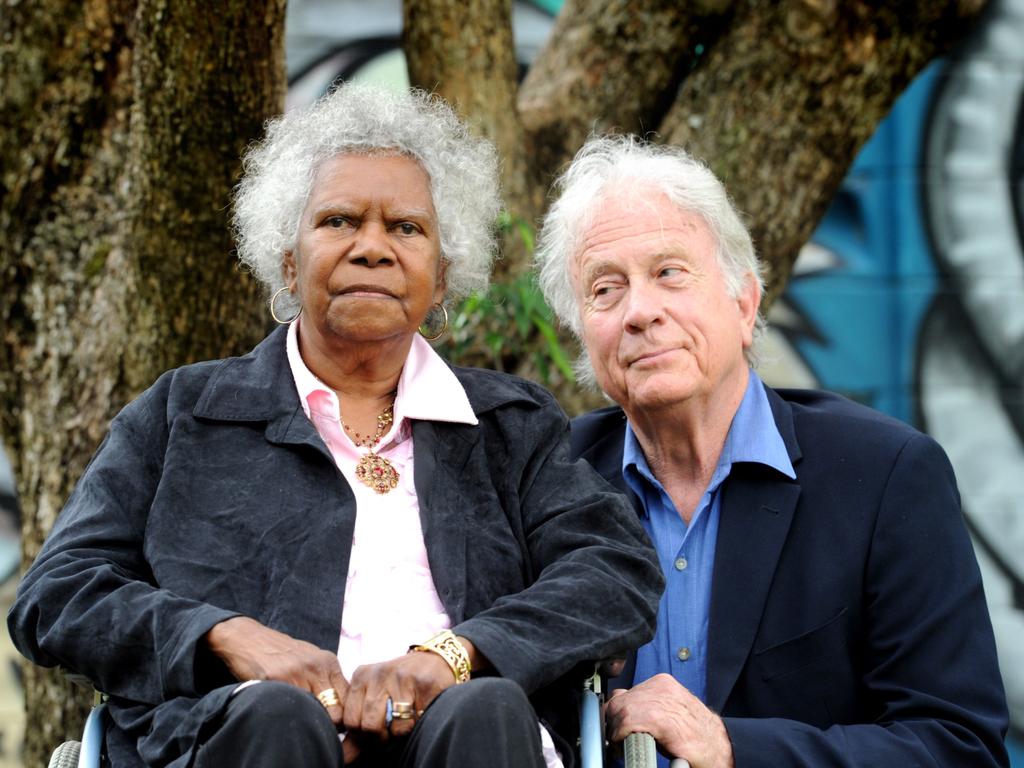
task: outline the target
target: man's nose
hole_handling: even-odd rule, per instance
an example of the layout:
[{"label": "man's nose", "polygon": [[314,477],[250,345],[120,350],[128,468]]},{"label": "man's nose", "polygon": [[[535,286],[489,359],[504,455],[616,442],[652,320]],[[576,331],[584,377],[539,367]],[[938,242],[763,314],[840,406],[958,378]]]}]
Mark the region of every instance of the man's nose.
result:
[{"label": "man's nose", "polygon": [[349,253],[349,260],[353,263],[370,267],[382,266],[393,263],[394,259],[388,238],[386,228],[383,224],[376,222],[364,222],[359,228]]},{"label": "man's nose", "polygon": [[658,322],[662,314],[662,304],[655,288],[646,281],[631,281],[628,286],[625,301],[625,309],[623,317],[623,326],[628,330],[643,331],[653,324]]}]

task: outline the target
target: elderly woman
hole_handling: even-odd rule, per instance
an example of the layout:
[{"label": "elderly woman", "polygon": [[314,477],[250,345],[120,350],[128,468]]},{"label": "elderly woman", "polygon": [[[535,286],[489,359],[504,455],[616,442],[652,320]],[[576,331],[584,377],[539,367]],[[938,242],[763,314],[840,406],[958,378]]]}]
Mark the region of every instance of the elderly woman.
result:
[{"label": "elderly woman", "polygon": [[650,638],[662,578],[634,513],[587,466],[568,460],[565,418],[546,390],[507,375],[447,366],[416,331],[435,338],[446,325],[445,300],[485,286],[494,247],[491,231],[498,205],[495,152],[486,142],[471,138],[449,108],[431,97],[344,86],[312,107],[270,123],[266,140],[249,151],[235,206],[240,258],[269,288],[271,313],[282,325],[245,357],[193,365],[169,372],[119,414],[21,587],[8,621],[18,648],[37,664],[61,664],[84,674],[111,697],[108,748],[114,767],[140,764],[183,766],[489,765],[571,765],[572,670],[639,644]]}]

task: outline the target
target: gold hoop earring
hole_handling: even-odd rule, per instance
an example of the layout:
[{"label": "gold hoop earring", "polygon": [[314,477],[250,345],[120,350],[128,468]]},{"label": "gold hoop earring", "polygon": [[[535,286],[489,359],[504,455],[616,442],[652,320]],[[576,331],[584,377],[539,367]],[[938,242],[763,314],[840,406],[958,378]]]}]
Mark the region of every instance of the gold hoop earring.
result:
[{"label": "gold hoop earring", "polygon": [[426,340],[431,341],[439,339],[448,329],[448,324],[449,320],[447,310],[443,304],[439,303],[435,303],[428,314],[433,314],[435,308],[439,308],[443,313],[443,324],[440,330],[434,335],[425,334],[423,326],[419,327],[419,332]]},{"label": "gold hoop earring", "polygon": [[287,286],[279,288],[272,297],[270,304],[270,312],[273,318],[278,324],[283,325],[289,324],[295,321],[301,311],[301,306],[292,318],[285,320],[280,319],[275,310],[275,303],[279,296],[284,292],[288,291]]}]

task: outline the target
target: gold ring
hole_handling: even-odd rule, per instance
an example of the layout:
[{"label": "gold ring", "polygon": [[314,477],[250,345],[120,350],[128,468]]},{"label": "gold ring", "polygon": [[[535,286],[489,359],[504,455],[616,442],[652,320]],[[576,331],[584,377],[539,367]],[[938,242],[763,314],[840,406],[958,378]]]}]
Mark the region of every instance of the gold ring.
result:
[{"label": "gold ring", "polygon": [[413,703],[409,702],[393,702],[392,707],[392,719],[397,720],[405,720],[414,719],[416,716]]},{"label": "gold ring", "polygon": [[326,708],[339,705],[340,703],[337,692],[333,687],[331,687],[322,691],[316,695],[317,700]]}]

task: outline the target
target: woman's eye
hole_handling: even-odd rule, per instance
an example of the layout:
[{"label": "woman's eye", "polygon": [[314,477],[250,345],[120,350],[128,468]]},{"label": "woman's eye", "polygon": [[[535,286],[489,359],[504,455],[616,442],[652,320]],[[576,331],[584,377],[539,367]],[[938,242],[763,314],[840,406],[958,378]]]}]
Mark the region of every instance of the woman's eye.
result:
[{"label": "woman's eye", "polygon": [[343,216],[330,216],[324,220],[324,224],[332,228],[340,228],[345,226],[348,222]]},{"label": "woman's eye", "polygon": [[409,222],[401,222],[395,227],[399,232],[404,235],[411,235],[415,234],[419,231],[416,225]]},{"label": "woman's eye", "polygon": [[681,269],[677,267],[667,267],[662,269],[659,273],[660,276],[665,277],[669,277],[674,276],[680,273]]}]

